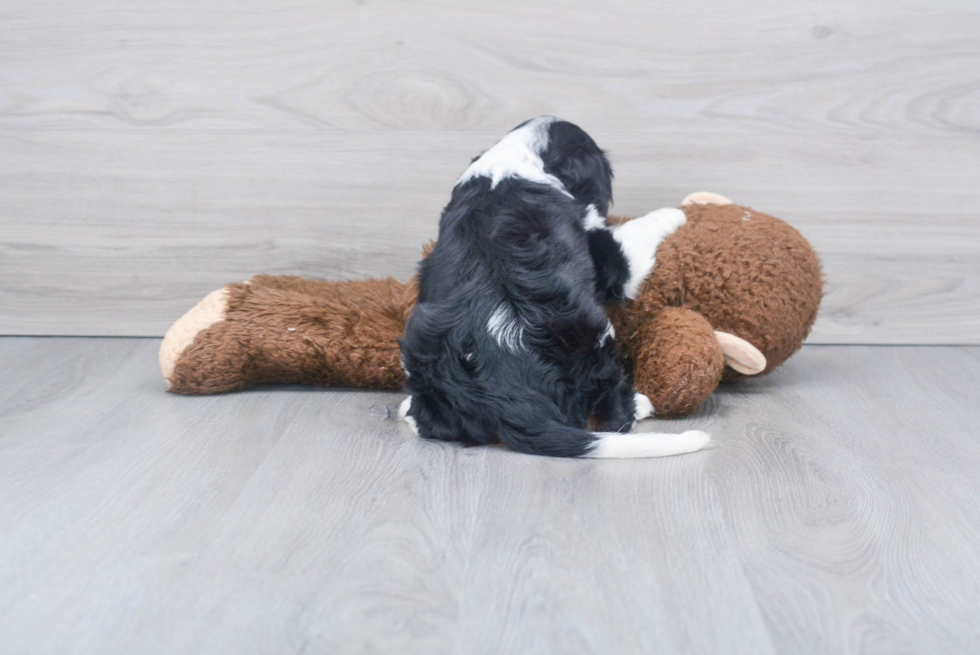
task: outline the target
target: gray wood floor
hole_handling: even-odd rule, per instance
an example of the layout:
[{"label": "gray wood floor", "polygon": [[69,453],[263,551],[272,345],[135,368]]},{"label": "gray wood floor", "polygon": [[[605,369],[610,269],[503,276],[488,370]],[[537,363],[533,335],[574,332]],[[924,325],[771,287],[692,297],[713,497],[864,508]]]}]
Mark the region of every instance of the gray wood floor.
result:
[{"label": "gray wood floor", "polygon": [[516,124],[538,114],[555,114],[582,124],[610,154],[616,170],[616,211],[634,215],[677,203],[691,191],[711,190],[788,220],[813,242],[827,266],[828,294],[811,343],[980,344],[980,5],[974,0],[839,1],[705,0],[696,4],[655,0],[475,3],[464,0],[353,2],[186,0],[163,2],[36,0],[0,0],[0,334],[158,336],[201,297],[223,284],[264,272],[335,278],[393,275],[407,279],[465,163]]},{"label": "gray wood floor", "polygon": [[714,433],[714,447],[698,454],[646,461],[564,461],[518,455],[499,448],[465,448],[421,441],[389,416],[400,395],[290,387],[211,397],[165,395],[155,361],[156,339],[3,338],[0,342],[0,647],[2,653],[834,653],[970,653],[980,644],[980,409],[980,349],[973,347],[808,346],[773,376],[721,389],[694,418],[657,426],[674,431],[694,425]]}]

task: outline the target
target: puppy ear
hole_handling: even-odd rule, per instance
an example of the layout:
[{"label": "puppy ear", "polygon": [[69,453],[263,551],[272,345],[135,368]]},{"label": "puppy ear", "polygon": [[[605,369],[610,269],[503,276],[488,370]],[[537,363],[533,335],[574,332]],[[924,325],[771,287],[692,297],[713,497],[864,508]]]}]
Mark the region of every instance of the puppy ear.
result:
[{"label": "puppy ear", "polygon": [[612,201],[612,168],[605,154],[595,143],[588,134],[573,124],[562,121],[550,125],[549,144],[542,156],[546,172],[555,176],[563,183],[567,191],[585,205],[593,204],[601,216],[606,216]]}]

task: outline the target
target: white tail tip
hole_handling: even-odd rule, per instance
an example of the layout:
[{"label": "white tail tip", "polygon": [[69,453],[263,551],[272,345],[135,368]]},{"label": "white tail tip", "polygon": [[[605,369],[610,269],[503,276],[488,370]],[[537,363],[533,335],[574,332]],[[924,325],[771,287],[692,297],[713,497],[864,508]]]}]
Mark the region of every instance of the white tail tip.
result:
[{"label": "white tail tip", "polygon": [[679,434],[649,433],[624,434],[618,433],[596,433],[597,440],[590,451],[583,457],[592,458],[637,458],[660,457],[695,452],[705,447],[710,441],[710,436],[703,431],[691,430]]}]

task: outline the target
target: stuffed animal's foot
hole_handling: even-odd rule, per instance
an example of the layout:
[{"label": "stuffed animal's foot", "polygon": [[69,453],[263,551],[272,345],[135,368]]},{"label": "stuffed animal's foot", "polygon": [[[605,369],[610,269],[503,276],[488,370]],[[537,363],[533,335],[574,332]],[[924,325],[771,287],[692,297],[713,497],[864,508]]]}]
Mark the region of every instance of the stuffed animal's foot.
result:
[{"label": "stuffed animal's foot", "polygon": [[640,288],[654,266],[657,247],[687,221],[687,217],[682,210],[674,208],[665,208],[650,213],[642,217],[629,221],[613,229],[613,236],[620,245],[629,263],[630,276],[624,290],[626,296],[632,299],[636,298]]},{"label": "stuffed animal's foot", "polygon": [[160,364],[171,393],[210,394],[241,389],[256,383],[289,383],[378,388],[400,388],[405,376],[398,364],[399,351],[397,342],[414,299],[414,286],[402,284],[391,279],[344,282],[313,281],[289,276],[258,276],[245,283],[230,284],[208,296],[171,327],[161,347]]},{"label": "stuffed animal's foot", "polygon": [[681,204],[682,207],[697,204],[724,205],[734,204],[733,201],[724,196],[710,192],[696,192],[685,197]]},{"label": "stuffed animal's foot", "polygon": [[714,331],[718,341],[722,348],[726,365],[738,372],[747,375],[755,375],[764,371],[767,365],[767,361],[765,355],[749,342],[734,335],[725,332]]},{"label": "stuffed animal's foot", "polygon": [[173,385],[175,368],[180,357],[198,334],[218,322],[224,320],[228,302],[226,288],[223,287],[209,294],[171,326],[164,338],[159,351],[159,362],[161,371],[170,389]]},{"label": "stuffed animal's foot", "polygon": [[641,393],[635,393],[635,408],[636,406],[634,421],[639,421],[653,416],[655,412],[654,406],[647,396]]}]

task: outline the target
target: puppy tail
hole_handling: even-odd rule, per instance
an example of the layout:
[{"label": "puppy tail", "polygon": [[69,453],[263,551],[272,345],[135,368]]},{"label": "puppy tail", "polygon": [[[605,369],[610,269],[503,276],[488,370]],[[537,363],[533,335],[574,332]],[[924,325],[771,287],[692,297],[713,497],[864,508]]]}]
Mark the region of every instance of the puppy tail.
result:
[{"label": "puppy tail", "polygon": [[639,458],[660,457],[695,452],[705,447],[710,442],[710,436],[704,432],[693,430],[678,434],[660,433],[637,433],[629,434],[601,432],[593,432],[556,423],[551,423],[540,430],[518,429],[511,427],[498,430],[499,439],[513,450],[529,454],[564,457],[595,458]]},{"label": "puppy tail", "polygon": [[630,434],[612,433],[593,433],[595,440],[589,451],[580,457],[595,458],[637,458],[660,457],[695,452],[705,447],[710,441],[709,434],[694,429],[679,434],[665,433],[634,433]]}]

